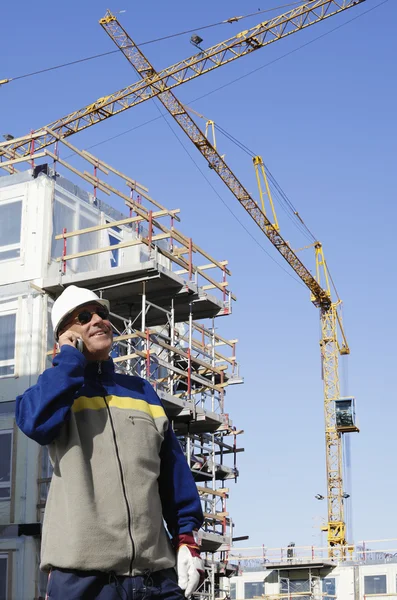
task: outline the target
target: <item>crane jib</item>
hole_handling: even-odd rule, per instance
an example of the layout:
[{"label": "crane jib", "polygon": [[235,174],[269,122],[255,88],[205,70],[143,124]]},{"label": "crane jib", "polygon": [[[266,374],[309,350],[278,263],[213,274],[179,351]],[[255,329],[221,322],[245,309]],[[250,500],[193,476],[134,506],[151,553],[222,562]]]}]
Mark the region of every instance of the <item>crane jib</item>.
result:
[{"label": "crane jib", "polygon": [[[145,79],[107,96],[100,98],[85,107],[49,124],[48,128],[55,131],[61,138],[83,130],[128,109],[157,95],[231,62],[250,53],[255,49],[261,48],[361,3],[366,0],[313,0],[254,27],[163,70],[157,73],[157,77],[151,81]],[[17,156],[28,156],[32,150],[31,141],[26,141],[7,144],[7,150],[13,152]],[[35,152],[55,142],[55,137],[45,134],[35,139]],[[0,143],[0,156],[4,153]]]}]

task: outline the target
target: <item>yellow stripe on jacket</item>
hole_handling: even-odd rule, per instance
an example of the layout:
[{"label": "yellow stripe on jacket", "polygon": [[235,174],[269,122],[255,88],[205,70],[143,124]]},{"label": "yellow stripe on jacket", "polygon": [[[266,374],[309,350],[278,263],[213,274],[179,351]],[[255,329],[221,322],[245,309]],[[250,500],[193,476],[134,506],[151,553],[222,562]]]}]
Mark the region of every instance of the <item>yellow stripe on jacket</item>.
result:
[{"label": "yellow stripe on jacket", "polygon": [[[163,407],[161,406],[150,404],[144,400],[127,397],[118,397],[120,396],[108,395],[106,399],[110,407],[133,410],[139,411],[151,416],[153,419],[166,416]],[[72,408],[72,412],[79,412],[82,410],[99,410],[105,408],[103,397],[97,396],[92,397],[80,396],[75,401]]]}]

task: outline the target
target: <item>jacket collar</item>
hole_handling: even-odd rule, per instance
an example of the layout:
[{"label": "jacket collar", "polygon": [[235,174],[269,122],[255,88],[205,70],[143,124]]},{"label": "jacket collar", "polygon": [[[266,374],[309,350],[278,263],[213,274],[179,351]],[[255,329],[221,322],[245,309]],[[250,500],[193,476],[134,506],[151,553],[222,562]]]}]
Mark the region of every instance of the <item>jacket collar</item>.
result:
[{"label": "jacket collar", "polygon": [[85,368],[85,377],[90,379],[94,379],[100,376],[103,378],[112,378],[114,371],[114,363],[111,357],[107,361],[100,361],[88,362]]}]

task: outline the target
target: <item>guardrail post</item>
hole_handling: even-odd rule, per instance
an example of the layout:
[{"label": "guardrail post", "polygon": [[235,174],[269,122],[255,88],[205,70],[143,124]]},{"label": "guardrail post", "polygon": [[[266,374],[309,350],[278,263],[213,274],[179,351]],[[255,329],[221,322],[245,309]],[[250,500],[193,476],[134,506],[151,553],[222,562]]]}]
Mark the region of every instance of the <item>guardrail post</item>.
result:
[{"label": "guardrail post", "polygon": [[152,211],[149,211],[149,221],[148,228],[149,226],[148,237],[148,247],[149,259],[151,256],[152,239],[153,235],[153,216]]},{"label": "guardrail post", "polygon": [[[35,141],[34,137],[31,141],[30,146],[30,155],[33,156],[34,152],[35,145]],[[35,166],[34,159],[31,160],[31,164],[32,170]],[[31,130],[31,134],[35,133],[33,131],[33,130]]]},{"label": "guardrail post", "polygon": [[189,270],[189,282],[193,281],[192,280],[192,238],[189,238],[189,244],[188,248],[189,252],[189,267],[188,272]]},{"label": "guardrail post", "polygon": [[65,236],[66,232],[67,234],[67,229],[65,228],[63,228],[62,233],[64,237],[63,238],[63,243],[62,262],[62,273],[63,275],[66,274],[66,261],[64,257],[66,256],[67,252],[67,239]]}]

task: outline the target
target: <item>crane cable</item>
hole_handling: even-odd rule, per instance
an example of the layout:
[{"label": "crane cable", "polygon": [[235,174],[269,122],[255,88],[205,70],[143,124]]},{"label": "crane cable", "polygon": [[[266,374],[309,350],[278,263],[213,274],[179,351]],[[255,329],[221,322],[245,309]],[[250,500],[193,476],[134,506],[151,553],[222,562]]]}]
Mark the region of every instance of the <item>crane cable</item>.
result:
[{"label": "crane cable", "polygon": [[[266,174],[276,192],[275,196],[281,206],[301,233],[314,243],[318,240],[311,232],[294,206],[273,175],[268,167],[264,164]],[[226,137],[240,149],[253,158],[256,154],[243,143],[216,123],[214,123],[216,129]],[[340,297],[326,260],[325,263],[325,267],[338,300],[340,301]]]},{"label": "crane cable", "polygon": [[[267,13],[279,9],[300,5],[301,1],[296,1],[291,3],[276,6],[272,8],[261,10],[241,16],[229,18],[225,20],[183,31],[146,41],[136,44],[137,47],[150,44],[155,43],[206,29],[215,27],[226,24],[232,24],[244,19],[261,14]],[[49,67],[10,78],[0,80],[0,86],[10,82],[38,75],[47,72],[78,64],[106,56],[118,53],[119,49],[97,54],[72,61]],[[126,47],[133,47],[132,45]]]},{"label": "crane cable", "polygon": [[[283,207],[285,211],[289,216],[292,212],[294,223],[304,236],[312,242],[316,241],[315,237],[306,225],[297,210],[289,199],[286,193],[282,189],[268,167],[264,164],[266,173],[276,193],[275,195],[281,207]],[[225,129],[215,123],[215,126],[221,133],[252,158],[257,155],[244,144],[225,130]]]},{"label": "crane cable", "polygon": [[218,198],[248,235],[276,265],[280,268],[290,277],[296,282],[306,288],[302,281],[296,277],[273,257],[249,230],[234,212],[226,201],[222,197],[210,180],[205,174],[182,141],[174,130],[167,118],[167,114],[162,112],[156,103],[156,107],[160,113],[160,118],[162,117],[179,143],[202,176],[206,181]]},{"label": "crane cable", "polygon": [[[244,78],[249,76],[262,69],[272,65],[309,45],[323,38],[344,26],[372,11],[389,1],[390,0],[383,0],[382,2],[352,18],[323,34],[314,38],[313,39],[278,57],[245,74],[211,90],[200,96],[187,102],[187,104],[192,104],[221,90],[224,88],[237,82]],[[104,139],[89,146],[85,149],[91,149],[130,133],[146,125],[154,122],[162,118],[162,115],[148,120],[142,123],[117,134]],[[67,155],[71,157],[74,153]],[[115,50],[113,52],[117,52],[120,50]]]}]

